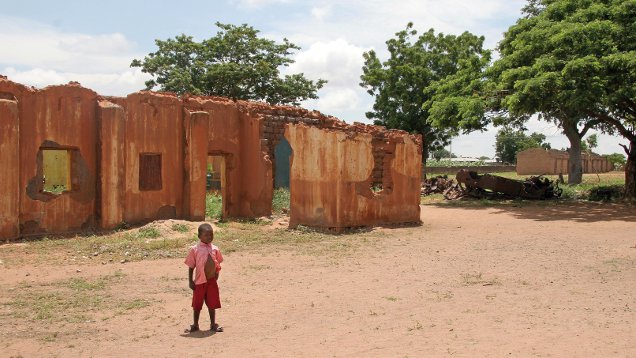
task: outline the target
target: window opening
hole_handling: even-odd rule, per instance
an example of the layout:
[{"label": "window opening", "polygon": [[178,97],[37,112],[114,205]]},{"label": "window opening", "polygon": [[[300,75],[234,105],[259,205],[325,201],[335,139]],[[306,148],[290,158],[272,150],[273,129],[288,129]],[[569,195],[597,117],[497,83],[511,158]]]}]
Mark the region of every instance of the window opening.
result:
[{"label": "window opening", "polygon": [[139,160],[139,190],[144,191],[154,191],[162,189],[162,156],[158,153],[140,153]]},{"label": "window opening", "polygon": [[71,150],[65,149],[42,149],[43,161],[43,191],[51,194],[58,195],[71,190]]}]

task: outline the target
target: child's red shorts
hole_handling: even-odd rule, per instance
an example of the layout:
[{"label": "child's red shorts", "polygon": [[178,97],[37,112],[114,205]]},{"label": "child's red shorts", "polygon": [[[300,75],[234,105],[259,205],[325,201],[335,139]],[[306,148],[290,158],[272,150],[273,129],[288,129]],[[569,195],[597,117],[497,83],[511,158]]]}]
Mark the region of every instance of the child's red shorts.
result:
[{"label": "child's red shorts", "polygon": [[207,281],[207,283],[196,285],[194,291],[193,290],[192,306],[194,310],[201,310],[203,306],[203,302],[205,302],[208,308],[213,309],[221,308],[220,298],[218,285],[216,279],[212,278]]}]

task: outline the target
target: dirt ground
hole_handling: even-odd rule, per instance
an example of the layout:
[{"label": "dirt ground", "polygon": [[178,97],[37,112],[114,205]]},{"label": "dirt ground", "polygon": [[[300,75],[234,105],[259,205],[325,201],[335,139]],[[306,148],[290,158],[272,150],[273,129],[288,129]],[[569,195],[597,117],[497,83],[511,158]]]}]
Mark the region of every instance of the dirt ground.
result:
[{"label": "dirt ground", "polygon": [[[139,262],[50,266],[46,262],[28,266],[7,265],[11,260],[0,245],[0,356],[62,356],[103,357],[107,356],[278,357],[406,357],[451,356],[474,357],[532,356],[581,357],[636,357],[636,208],[617,204],[569,203],[557,205],[482,207],[422,206],[422,227],[382,229],[343,238],[358,244],[343,250],[332,244],[322,251],[284,250],[273,244],[257,251],[226,253],[220,281],[222,305],[216,317],[226,332],[212,335],[208,330],[185,335],[191,319],[187,273],[182,257]],[[87,320],[49,321],[16,315],[15,296],[26,287],[55,288],[55,283],[71,278],[110,281],[109,301],[126,302],[119,311],[116,305],[90,315]],[[201,325],[208,328],[209,321],[204,310]]]}]

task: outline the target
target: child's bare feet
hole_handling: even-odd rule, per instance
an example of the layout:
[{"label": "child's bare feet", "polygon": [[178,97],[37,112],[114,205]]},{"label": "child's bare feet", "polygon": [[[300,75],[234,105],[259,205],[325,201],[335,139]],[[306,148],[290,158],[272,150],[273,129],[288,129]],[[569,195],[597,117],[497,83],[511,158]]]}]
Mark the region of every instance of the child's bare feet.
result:
[{"label": "child's bare feet", "polygon": [[210,330],[213,332],[223,332],[223,327],[222,327],[217,324],[212,324]]}]

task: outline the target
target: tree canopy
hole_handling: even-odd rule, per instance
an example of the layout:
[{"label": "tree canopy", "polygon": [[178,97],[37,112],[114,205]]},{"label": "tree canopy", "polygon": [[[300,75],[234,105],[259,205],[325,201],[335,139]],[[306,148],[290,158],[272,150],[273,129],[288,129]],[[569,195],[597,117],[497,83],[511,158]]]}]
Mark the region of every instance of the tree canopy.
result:
[{"label": "tree canopy", "polygon": [[612,166],[615,170],[622,169],[623,169],[624,165],[625,165],[626,161],[624,154],[618,153],[611,153],[613,154],[608,154],[604,155],[608,160]]},{"label": "tree canopy", "polygon": [[364,65],[360,85],[375,98],[373,110],[365,114],[377,124],[423,135],[424,142],[423,160],[425,160],[429,151],[438,149],[446,145],[451,137],[456,135],[462,130],[466,132],[484,127],[482,119],[486,109],[478,94],[483,84],[483,73],[490,60],[490,51],[482,49],[484,38],[465,32],[459,36],[438,34],[432,29],[418,36],[410,22],[405,30],[398,32],[395,37],[386,41],[389,58],[382,63],[374,50],[364,53]]},{"label": "tree canopy", "polygon": [[[575,121],[579,140],[592,125],[608,133],[619,133],[630,142],[630,148],[624,147],[629,156],[626,168],[626,195],[632,198],[636,192],[636,134],[634,130],[636,123],[636,0],[542,0],[532,2],[526,17],[520,19],[508,30],[499,46],[501,58],[495,62],[490,73],[497,84],[496,89],[501,96],[500,105],[510,111],[513,116],[541,113],[544,118],[560,120],[565,132],[564,120]],[[580,148],[572,148],[569,155],[580,153]]]},{"label": "tree canopy", "polygon": [[590,135],[581,143],[582,145],[582,149],[586,151],[593,151],[597,146],[598,148],[598,137],[596,133]]},{"label": "tree canopy", "polygon": [[432,150],[431,157],[434,159],[438,161],[448,158],[454,158],[458,157],[454,154],[453,154],[448,150],[444,148],[440,148],[433,151]]},{"label": "tree canopy", "polygon": [[305,78],[303,74],[294,74],[281,77],[280,69],[294,62],[290,57],[292,52],[301,49],[286,39],[281,43],[259,37],[259,31],[245,24],[238,26],[216,22],[216,26],[220,29],[214,37],[197,42],[192,37],[183,34],[167,40],[156,40],[157,51],[149,54],[142,60],[134,59],[130,67],[141,67],[142,71],[154,77],[145,83],[148,90],[158,88],[163,91],[168,91],[180,94],[187,93],[198,95],[222,96],[234,99],[261,100],[273,104],[299,104],[301,100],[317,98],[316,92],[327,82],[320,79],[313,81]]},{"label": "tree canopy", "polygon": [[522,130],[509,127],[503,127],[496,135],[495,151],[497,157],[501,162],[510,163],[516,163],[517,157],[517,153],[524,150],[532,148],[539,148],[549,149],[551,148],[549,143],[545,142],[546,136],[540,133],[533,133],[528,135]]}]

